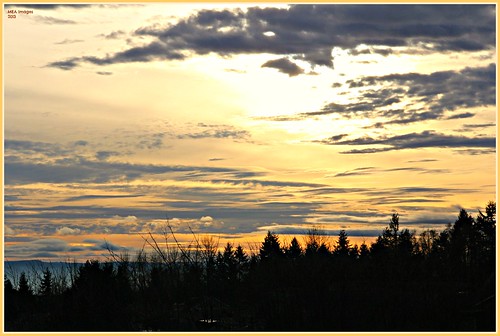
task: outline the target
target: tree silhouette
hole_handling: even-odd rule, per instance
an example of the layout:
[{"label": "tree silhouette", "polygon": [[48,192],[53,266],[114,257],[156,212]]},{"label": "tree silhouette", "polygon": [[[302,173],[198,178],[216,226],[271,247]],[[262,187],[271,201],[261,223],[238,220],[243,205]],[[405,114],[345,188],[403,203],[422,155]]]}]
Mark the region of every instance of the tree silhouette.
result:
[{"label": "tree silhouette", "polygon": [[370,252],[368,247],[365,242],[364,240],[363,242],[360,246],[359,251],[359,257],[362,259],[364,259],[368,257]]},{"label": "tree silhouette", "polygon": [[39,291],[40,295],[44,296],[48,296],[52,294],[53,289],[53,285],[52,274],[48,268],[46,268],[46,269],[43,273],[43,277],[41,282]]},{"label": "tree silhouette", "polygon": [[28,282],[25,272],[22,272],[20,276],[19,281],[18,291],[20,295],[25,296],[29,296],[33,295],[33,291]]},{"label": "tree silhouette", "polygon": [[339,233],[338,239],[335,246],[334,251],[333,250],[334,255],[341,257],[345,257],[349,256],[351,247],[348,237],[347,232],[346,234],[345,230],[341,230]]},{"label": "tree silhouette", "polygon": [[294,259],[295,259],[299,258],[302,254],[303,253],[302,248],[296,237],[293,237],[288,248],[286,250],[286,254],[289,258]]},{"label": "tree silhouette", "polygon": [[[126,257],[103,263],[93,259],[76,266],[68,285],[55,291],[55,271],[46,268],[41,277],[33,279],[22,273],[16,290],[8,278],[4,278],[5,331],[145,331],[281,331],[374,332],[405,331],[413,332],[440,331],[454,332],[473,331],[494,331],[496,326],[496,263],[496,204],[491,202],[474,218],[462,209],[456,220],[442,231],[426,230],[415,237],[415,232],[400,227],[399,215],[393,214],[389,223],[369,249],[365,241],[359,247],[350,245],[347,231],[341,230],[332,252],[325,236],[314,229],[303,239],[310,248],[307,256],[296,237],[282,249],[279,236],[269,231],[258,250],[248,256],[241,246],[235,247],[230,242],[219,249],[215,239],[202,238],[181,251],[178,258],[167,258],[154,248],[150,255],[142,250],[133,261]],[[33,295],[32,286],[38,282],[37,295]]]},{"label": "tree silhouette", "polygon": [[458,217],[451,231],[450,248],[450,255],[452,259],[452,263],[456,270],[461,273],[461,275],[467,278],[470,276],[471,260],[472,262],[474,239],[474,233],[473,229],[474,221],[472,217],[468,214],[466,210],[461,209]]},{"label": "tree silhouette", "polygon": [[271,231],[268,231],[266,237],[265,237],[260,249],[260,258],[261,260],[265,260],[276,257],[282,255],[282,252],[280,244],[278,235],[271,233]]}]

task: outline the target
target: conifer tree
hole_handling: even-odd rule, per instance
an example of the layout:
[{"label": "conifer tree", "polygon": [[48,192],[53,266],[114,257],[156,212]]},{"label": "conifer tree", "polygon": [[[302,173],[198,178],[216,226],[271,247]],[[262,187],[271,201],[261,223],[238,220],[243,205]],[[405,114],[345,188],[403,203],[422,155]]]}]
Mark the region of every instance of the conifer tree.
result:
[{"label": "conifer tree", "polygon": [[40,287],[39,293],[44,296],[47,296],[52,294],[53,286],[52,274],[48,268],[46,268],[46,269],[43,273],[43,277],[41,282]]},{"label": "conifer tree", "polygon": [[351,245],[350,244],[347,233],[346,233],[344,229],[339,232],[339,236],[336,245],[334,249],[334,253],[336,256],[347,257],[349,254]]},{"label": "conifer tree", "polygon": [[28,282],[25,272],[22,272],[19,279],[19,283],[18,292],[22,295],[29,296],[33,294],[33,292]]},{"label": "conifer tree", "polygon": [[302,254],[302,249],[296,237],[293,237],[293,238],[286,252],[288,257],[295,259],[299,258]]},{"label": "conifer tree", "polygon": [[261,260],[265,260],[273,257],[280,256],[282,253],[278,235],[272,233],[269,230],[260,249],[260,256]]}]

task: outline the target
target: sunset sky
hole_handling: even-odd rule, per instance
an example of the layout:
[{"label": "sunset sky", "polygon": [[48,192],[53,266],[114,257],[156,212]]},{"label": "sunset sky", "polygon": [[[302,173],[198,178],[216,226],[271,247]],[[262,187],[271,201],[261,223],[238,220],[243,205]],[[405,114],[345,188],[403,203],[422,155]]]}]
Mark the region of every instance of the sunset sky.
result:
[{"label": "sunset sky", "polygon": [[[429,228],[440,230],[455,220],[461,207],[474,214],[496,196],[496,5],[336,5],[172,4],[152,3],[148,4],[66,5],[10,5],[4,7],[4,256],[6,260],[88,258],[106,255],[104,244],[131,251],[143,245],[142,234],[160,231],[168,219],[180,238],[189,240],[189,229],[200,234],[214,234],[222,242],[241,243],[243,247],[261,240],[268,229],[281,235],[302,235],[313,225],[332,235],[332,243],[343,228],[353,242],[370,241],[388,225],[392,213],[399,212],[401,227],[419,231]],[[16,19],[7,19],[7,10],[17,9]]]}]

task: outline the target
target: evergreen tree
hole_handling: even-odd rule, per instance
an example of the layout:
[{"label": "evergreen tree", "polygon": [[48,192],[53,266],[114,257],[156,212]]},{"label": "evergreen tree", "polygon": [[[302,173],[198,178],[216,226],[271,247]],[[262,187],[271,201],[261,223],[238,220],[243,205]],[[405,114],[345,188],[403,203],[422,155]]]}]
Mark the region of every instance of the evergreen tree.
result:
[{"label": "evergreen tree", "polygon": [[11,281],[5,275],[4,277],[4,289],[5,293],[10,293],[14,292],[14,289]]},{"label": "evergreen tree", "polygon": [[402,230],[398,237],[398,243],[397,247],[399,256],[410,257],[413,253],[413,252],[415,245],[415,239],[414,234],[407,229],[403,229],[405,230]]},{"label": "evergreen tree", "polygon": [[370,252],[368,247],[364,241],[363,242],[360,246],[359,251],[359,257],[363,259],[368,257]]},{"label": "evergreen tree", "polygon": [[278,256],[280,256],[282,253],[278,235],[274,234],[269,231],[268,232],[260,249],[260,260],[264,260]]},{"label": "evergreen tree", "polygon": [[302,249],[296,237],[293,237],[292,241],[291,241],[289,246],[286,251],[287,256],[293,259],[295,259],[299,258],[302,254]]},{"label": "evergreen tree", "polygon": [[238,245],[235,252],[235,256],[237,263],[237,276],[238,280],[242,280],[245,274],[247,274],[249,266],[249,259],[247,255],[241,245]]},{"label": "evergreen tree", "polygon": [[395,212],[392,216],[390,221],[388,230],[386,230],[387,237],[391,248],[395,249],[398,245],[398,241],[399,223],[399,215]]},{"label": "evergreen tree", "polygon": [[241,245],[238,245],[235,252],[235,256],[239,264],[246,264],[248,261],[248,257]]},{"label": "evergreen tree", "polygon": [[355,246],[350,247],[349,252],[349,256],[356,259],[359,257],[359,252],[360,254],[359,248],[357,244],[353,245]]},{"label": "evergreen tree", "polygon": [[348,236],[344,229],[339,232],[339,236],[336,245],[334,249],[334,255],[342,257],[347,257],[349,254],[351,246],[349,241]]},{"label": "evergreen tree", "polygon": [[53,290],[53,284],[52,275],[49,269],[47,267],[46,269],[43,273],[43,277],[40,285],[40,289],[39,291],[40,295],[47,296],[51,295]]},{"label": "evergreen tree", "polygon": [[471,215],[468,214],[466,210],[462,209],[461,210],[458,217],[452,229],[451,234],[451,257],[453,258],[453,262],[457,264],[456,265],[460,264],[467,269],[470,265],[472,257],[473,251],[472,251],[474,236],[473,228],[474,224],[474,221]]},{"label": "evergreen tree", "polygon": [[30,296],[34,293],[33,292],[29,284],[25,273],[23,272],[22,272],[19,279],[19,284],[18,291],[21,295],[26,296]]},{"label": "evergreen tree", "polygon": [[495,245],[496,217],[496,202],[489,202],[486,207],[485,212],[487,214],[483,214],[480,210],[475,223],[475,227],[479,237],[478,247],[482,250],[483,254],[494,254]]}]

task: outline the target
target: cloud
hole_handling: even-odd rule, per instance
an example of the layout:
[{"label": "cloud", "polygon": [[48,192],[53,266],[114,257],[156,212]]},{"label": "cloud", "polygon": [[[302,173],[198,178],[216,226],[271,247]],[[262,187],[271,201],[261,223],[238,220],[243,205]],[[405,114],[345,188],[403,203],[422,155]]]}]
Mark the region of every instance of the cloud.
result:
[{"label": "cloud", "polygon": [[[381,101],[387,101],[387,99],[395,99],[399,100],[415,98],[426,103],[426,110],[405,110],[405,116],[400,120],[409,119],[431,119],[442,118],[444,111],[453,111],[459,108],[466,108],[482,106],[494,106],[496,102],[496,65],[492,63],[488,66],[472,68],[467,67],[459,71],[440,71],[429,74],[410,73],[379,76],[369,76],[347,82],[351,88],[377,86],[382,86],[382,88],[363,93],[361,97],[366,99],[365,103],[372,107],[382,107]],[[446,119],[455,119],[471,117],[475,114],[469,112],[451,116]],[[341,112],[356,112],[360,109],[355,105],[346,105]]]},{"label": "cloud", "polygon": [[435,159],[421,159],[419,160],[410,160],[406,162],[411,163],[419,163],[436,162],[440,160]]},{"label": "cloud", "polygon": [[83,140],[80,140],[73,143],[76,146],[87,146],[89,143],[88,142]]},{"label": "cloud", "polygon": [[42,239],[38,239],[31,242],[31,245],[35,247],[38,251],[49,252],[63,252],[68,250],[68,245],[64,240],[52,238],[46,238]]},{"label": "cloud", "polygon": [[[48,157],[59,157],[71,153],[70,149],[66,149],[59,145],[51,143],[19,140],[15,140],[5,139],[4,143],[5,151],[8,152],[13,152],[20,153],[28,155],[38,154],[42,154]],[[73,144],[76,146],[84,146],[86,142],[78,141]]]},{"label": "cloud", "polygon": [[470,112],[446,115],[458,109],[487,106],[496,106],[496,64],[491,64],[487,66],[472,68],[468,67],[458,71],[440,71],[429,74],[409,73],[378,76],[368,76],[350,80],[345,83],[352,88],[361,88],[362,90],[352,102],[344,103],[331,102],[324,105],[320,111],[304,112],[289,116],[282,116],[266,117],[261,119],[275,121],[297,121],[331,115],[336,115],[346,119],[359,118],[383,118],[384,122],[379,122],[364,128],[383,128],[387,125],[402,125],[431,120],[448,120],[470,118],[476,115]]},{"label": "cloud", "polygon": [[62,227],[57,229],[56,230],[56,234],[61,235],[75,235],[80,233],[81,231],[81,230],[77,228]]},{"label": "cloud", "polygon": [[7,235],[14,235],[16,233],[15,230],[11,229],[10,227],[5,225],[4,228],[4,234]]},{"label": "cloud", "polygon": [[466,112],[467,113],[462,113],[454,115],[452,115],[446,118],[447,120],[460,119],[470,118],[475,116],[475,114],[474,113]]},{"label": "cloud", "polygon": [[262,63],[262,67],[274,68],[278,70],[283,73],[288,74],[289,77],[292,77],[297,76],[304,73],[304,70],[295,63],[291,61],[287,58],[279,58],[281,59],[272,60],[268,61],[263,64]]},{"label": "cloud", "polygon": [[334,177],[358,176],[363,175],[368,175],[384,173],[397,172],[405,171],[409,172],[413,172],[421,174],[441,174],[451,172],[447,169],[429,169],[418,167],[403,167],[384,169],[372,167],[360,167],[362,168],[357,168],[349,171],[341,172],[334,175]]},{"label": "cloud", "polygon": [[77,58],[71,58],[61,61],[59,61],[51,62],[46,65],[46,67],[58,68],[62,70],[71,70],[79,65],[79,59]]},{"label": "cloud", "polygon": [[222,139],[245,140],[251,137],[251,133],[245,130],[237,129],[235,127],[228,125],[215,125],[200,123],[196,125],[197,130],[192,132],[177,135],[176,138],[181,139],[202,139],[209,138]]},{"label": "cloud", "polygon": [[204,223],[206,225],[210,224],[215,220],[210,216],[204,216],[200,218],[200,222]]},{"label": "cloud", "polygon": [[53,25],[60,24],[66,25],[67,24],[77,24],[77,22],[73,20],[62,19],[48,16],[42,16],[36,15],[38,16],[34,16],[34,20],[41,23]]},{"label": "cloud", "polygon": [[[5,178],[6,184],[24,183],[32,181],[49,183],[70,182],[95,182],[100,183],[112,181],[137,179],[147,175],[159,175],[173,173],[183,174],[185,178],[200,177],[216,174],[219,176],[239,178],[257,177],[261,173],[245,170],[221,167],[166,165],[157,165],[137,164],[121,162],[112,162],[104,160],[117,152],[101,151],[95,154],[98,160],[81,156],[75,155],[74,147],[65,147],[49,143],[11,140],[5,140]],[[151,148],[156,148],[156,140],[151,143],[151,139],[146,138],[141,145]],[[220,133],[216,131],[215,136],[226,137],[232,134]]]},{"label": "cloud", "polygon": [[33,9],[42,10],[51,10],[60,8],[71,9],[79,9],[86,8],[93,5],[87,4],[33,4],[17,3],[15,4],[5,4],[5,8],[18,7],[29,8]]},{"label": "cloud", "polygon": [[464,124],[463,127],[465,129],[470,129],[481,128],[479,129],[485,128],[494,127],[497,125],[494,123],[484,123],[482,124]]},{"label": "cloud", "polygon": [[374,147],[359,149],[348,150],[340,153],[344,154],[350,154],[375,153],[396,150],[424,148],[461,148],[465,147],[480,148],[495,148],[497,140],[493,137],[477,137],[473,138],[464,136],[454,135],[448,135],[427,130],[420,133],[412,133],[387,137],[374,138],[368,137],[362,137],[349,140],[334,141],[330,138],[318,142],[329,145],[347,145],[351,146],[370,145],[382,145],[385,147]]},{"label": "cloud", "polygon": [[119,152],[111,151],[98,151],[97,153],[96,151],[96,156],[95,156],[97,160],[104,161],[111,157],[111,156],[115,156],[120,154]]},{"label": "cloud", "polygon": [[124,31],[120,30],[116,31],[114,31],[108,34],[101,34],[97,36],[102,37],[106,39],[118,39],[122,37],[126,34]]},{"label": "cloud", "polygon": [[114,244],[106,240],[90,239],[85,239],[84,238],[83,243],[91,244],[93,245],[89,247],[90,250],[95,251],[105,251],[109,250],[114,251],[124,249],[124,247],[117,245]]},{"label": "cloud", "polygon": [[132,198],[144,196],[145,195],[111,195],[107,194],[109,195],[87,195],[77,196],[65,199],[65,201],[78,201],[83,200],[106,199],[127,198]]},{"label": "cloud", "polygon": [[97,74],[107,76],[114,74],[112,72],[104,71],[99,71],[95,73]]},{"label": "cloud", "polygon": [[[435,52],[495,50],[495,5],[367,5],[305,4],[303,5],[291,5],[286,8],[263,8],[255,7],[244,10],[239,9],[227,10],[202,10],[173,24],[158,24],[137,29],[134,34],[153,38],[152,42],[102,57],[86,56],[77,59],[76,63],[86,62],[96,65],[105,65],[130,62],[146,62],[166,60],[182,60],[188,57],[213,53],[223,56],[242,54],[270,54],[304,60],[314,66],[333,66],[332,49],[336,47],[353,51],[359,46],[366,45],[370,52],[385,55],[391,52],[390,48],[399,47],[401,52]],[[58,68],[56,61],[48,65]]]},{"label": "cloud", "polygon": [[70,39],[67,39],[63,40],[59,42],[55,42],[54,44],[61,45],[68,44],[72,44],[77,43],[84,42],[83,40],[73,39],[74,40]]}]

